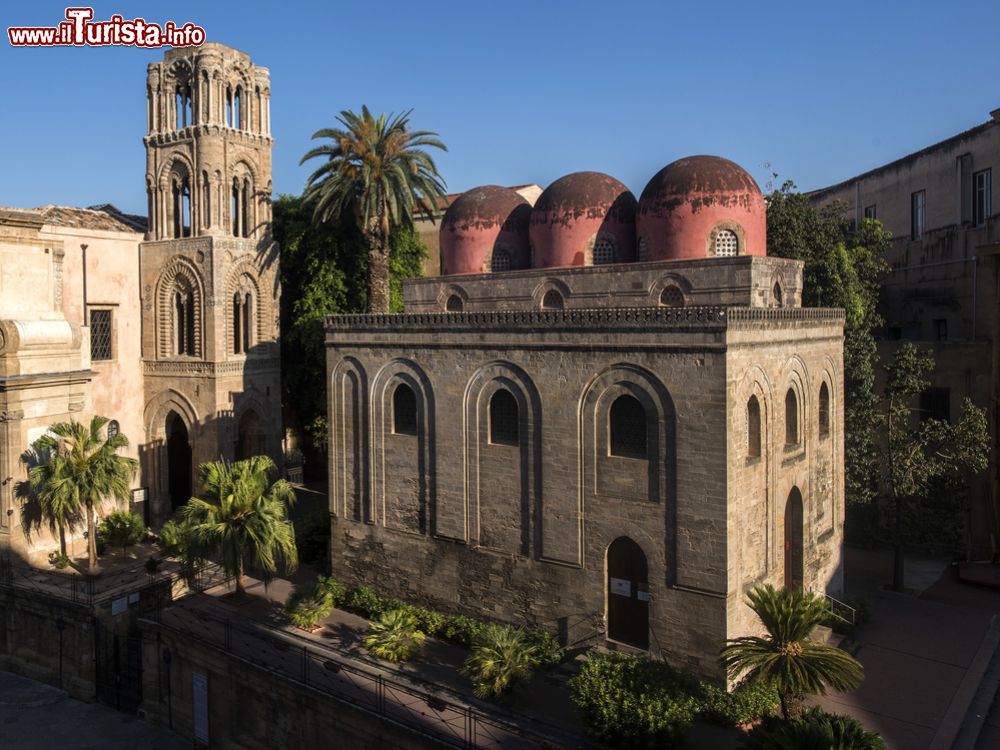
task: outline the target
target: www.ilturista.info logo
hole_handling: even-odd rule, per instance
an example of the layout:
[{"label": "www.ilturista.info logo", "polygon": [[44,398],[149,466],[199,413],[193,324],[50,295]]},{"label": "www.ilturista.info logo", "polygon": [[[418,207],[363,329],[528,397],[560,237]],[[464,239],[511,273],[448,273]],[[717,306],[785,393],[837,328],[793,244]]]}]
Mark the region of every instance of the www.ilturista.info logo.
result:
[{"label": "www.ilturista.info logo", "polygon": [[11,46],[109,46],[114,45],[144,47],[150,48],[167,46],[176,47],[199,46],[205,42],[206,36],[204,29],[190,22],[180,26],[168,21],[162,25],[139,18],[127,20],[120,15],[112,15],[109,21],[93,22],[94,12],[91,7],[70,7],[65,10],[65,20],[52,27],[9,27],[7,31]]}]

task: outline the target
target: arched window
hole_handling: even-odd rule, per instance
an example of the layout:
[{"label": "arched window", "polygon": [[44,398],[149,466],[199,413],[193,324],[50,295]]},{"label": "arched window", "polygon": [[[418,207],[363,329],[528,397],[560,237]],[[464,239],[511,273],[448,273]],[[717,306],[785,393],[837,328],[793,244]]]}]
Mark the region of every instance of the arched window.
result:
[{"label": "arched window", "polygon": [[250,237],[249,211],[252,192],[251,186],[249,178],[244,178],[243,182],[241,212],[242,226],[242,237]]},{"label": "arched window", "polygon": [[196,355],[195,341],[194,297],[193,291],[178,287],[174,294],[174,329],[176,345],[176,355]]},{"label": "arched window", "polygon": [[184,125],[184,112],[183,97],[179,86],[175,91],[175,129],[181,129]]},{"label": "arched window", "polygon": [[638,241],[637,250],[637,256],[636,258],[638,262],[643,262],[648,261],[648,242],[646,237],[640,237]]},{"label": "arched window", "polygon": [[548,290],[543,297],[542,304],[542,309],[563,309],[564,305],[564,301],[562,296],[557,290]]},{"label": "arched window", "polygon": [[507,250],[501,247],[494,249],[491,256],[490,269],[492,273],[503,272],[511,270],[511,259]]},{"label": "arched window", "polygon": [[396,434],[417,435],[417,409],[415,392],[408,385],[401,383],[396,388],[393,394],[393,415],[392,432]]},{"label": "arched window", "polygon": [[232,127],[240,129],[243,129],[244,125],[242,86],[237,86],[234,97],[233,110],[233,118]]},{"label": "arched window", "polygon": [[761,456],[761,411],[759,402],[756,395],[751,395],[747,404],[747,454],[748,458],[756,458]]},{"label": "arched window", "polygon": [[796,393],[793,388],[789,388],[786,394],[785,401],[785,419],[786,445],[797,445],[799,441],[798,408]]},{"label": "arched window", "polygon": [[110,439],[120,434],[120,426],[118,420],[110,420],[107,425],[107,439]]},{"label": "arched window", "polygon": [[714,255],[722,257],[732,257],[738,255],[738,237],[734,231],[727,229],[720,229],[715,236],[714,249]]},{"label": "arched window", "polygon": [[237,354],[241,353],[242,349],[242,335],[241,331],[242,319],[242,314],[241,309],[242,305],[241,296],[239,292],[234,294],[233,303],[233,351]]},{"label": "arched window", "polygon": [[633,396],[625,394],[620,396],[612,403],[609,413],[609,455],[643,459],[647,458],[647,419],[645,407]]},{"label": "arched window", "polygon": [[776,281],[773,286],[772,291],[772,305],[777,308],[783,307],[784,305],[782,289],[779,282]]},{"label": "arched window", "polygon": [[181,187],[181,210],[182,232],[184,237],[191,237],[191,199],[190,186],[186,180]]},{"label": "arched window", "polygon": [[458,312],[463,310],[463,300],[458,294],[452,294],[448,299],[446,305],[446,311],[451,312]]},{"label": "arched window", "polygon": [[246,292],[244,297],[242,309],[243,319],[242,324],[243,344],[243,352],[249,352],[254,342],[253,337],[254,328],[252,322],[252,305],[253,299],[250,292]]},{"label": "arched window", "polygon": [[233,97],[231,88],[227,86],[226,93],[226,101],[225,124],[229,127],[233,127]]},{"label": "arched window", "polygon": [[660,306],[667,307],[683,307],[685,303],[683,294],[677,286],[673,285],[669,285],[662,290],[659,302]]},{"label": "arched window", "polygon": [[519,444],[519,413],[517,401],[510,392],[504,389],[500,389],[495,392],[491,398],[489,408],[489,421],[490,443],[494,444],[515,445]]},{"label": "arched window", "polygon": [[829,436],[830,431],[830,399],[829,390],[825,381],[821,386],[819,394],[819,433],[821,437]]},{"label": "arched window", "polygon": [[202,191],[203,195],[202,208],[202,226],[208,228],[212,226],[211,217],[211,192],[208,173],[203,170],[202,177]]},{"label": "arched window", "polygon": [[231,202],[232,232],[233,236],[238,237],[241,224],[239,215],[240,203],[240,197],[239,182],[237,178],[233,178]]},{"label": "arched window", "polygon": [[614,240],[606,236],[599,236],[594,245],[592,259],[594,265],[612,264],[616,262],[616,250]]}]

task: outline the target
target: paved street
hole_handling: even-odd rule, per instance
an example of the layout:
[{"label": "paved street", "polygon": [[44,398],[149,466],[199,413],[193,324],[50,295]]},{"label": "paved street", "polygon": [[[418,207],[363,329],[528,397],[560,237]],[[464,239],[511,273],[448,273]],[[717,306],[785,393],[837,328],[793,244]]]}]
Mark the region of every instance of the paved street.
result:
[{"label": "paved street", "polygon": [[88,704],[67,697],[64,691],[0,670],[0,746],[5,750],[156,750],[181,750],[190,747],[190,743],[168,731],[99,704]]}]

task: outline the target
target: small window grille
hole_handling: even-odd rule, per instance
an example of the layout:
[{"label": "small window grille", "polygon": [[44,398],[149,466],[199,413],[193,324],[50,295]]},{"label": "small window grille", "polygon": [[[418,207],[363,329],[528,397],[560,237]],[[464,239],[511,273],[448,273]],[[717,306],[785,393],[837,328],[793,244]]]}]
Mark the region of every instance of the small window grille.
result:
[{"label": "small window grille", "polygon": [[683,294],[677,286],[671,285],[663,289],[660,296],[660,305],[664,307],[683,307],[685,303]]},{"label": "small window grille", "polygon": [[91,360],[112,360],[112,310],[92,310],[90,314],[91,334]]},{"label": "small window grille", "polygon": [[458,312],[463,310],[463,302],[460,296],[452,294],[448,299],[446,305],[446,311],[451,312]]},{"label": "small window grille", "polygon": [[722,257],[732,257],[738,255],[738,237],[734,231],[727,229],[722,229],[717,232],[714,245],[714,255]]},{"label": "small window grille", "polygon": [[110,439],[116,436],[120,433],[120,426],[118,420],[111,420],[107,426],[107,438]]},{"label": "small window grille", "polygon": [[492,273],[511,271],[511,261],[510,256],[506,249],[500,248],[495,248],[492,254],[490,267]]},{"label": "small window grille", "polygon": [[550,290],[545,293],[542,302],[542,309],[563,309],[564,303],[562,295],[558,291]]},{"label": "small window grille", "polygon": [[490,428],[490,442],[496,444],[517,445],[519,441],[519,415],[517,401],[509,391],[502,389],[495,392],[491,398],[489,410]]},{"label": "small window grille", "polygon": [[393,396],[393,419],[392,432],[398,434],[417,435],[417,412],[416,397],[412,389],[407,384],[401,384],[396,387]]},{"label": "small window grille", "polygon": [[628,395],[621,395],[612,403],[609,414],[609,426],[610,440],[609,451],[611,455],[643,459],[647,458],[647,428],[646,411],[642,404],[635,397]]},{"label": "small window grille", "polygon": [[614,241],[608,237],[599,237],[595,243],[593,250],[593,264],[597,265],[612,264],[616,262]]}]

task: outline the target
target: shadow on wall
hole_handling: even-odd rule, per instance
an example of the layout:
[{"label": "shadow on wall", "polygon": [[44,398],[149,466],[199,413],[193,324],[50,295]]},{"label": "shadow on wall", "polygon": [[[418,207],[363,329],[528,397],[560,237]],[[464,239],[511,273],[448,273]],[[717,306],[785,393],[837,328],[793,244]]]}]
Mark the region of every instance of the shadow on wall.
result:
[{"label": "shadow on wall", "polygon": [[[267,455],[275,462],[282,477],[285,470],[282,441],[282,417],[280,407],[275,404],[281,383],[271,375],[259,376],[262,370],[276,366],[278,358],[276,342],[264,342],[252,346],[246,351],[242,391],[230,393],[231,400],[211,417],[199,418],[190,398],[179,389],[172,389],[147,417],[146,433],[155,437],[137,446],[143,480],[148,490],[148,501],[145,513],[147,524],[157,529],[182,505],[199,492],[199,466],[210,461],[243,459],[256,455]],[[214,385],[202,383],[187,387],[199,388]]]}]

